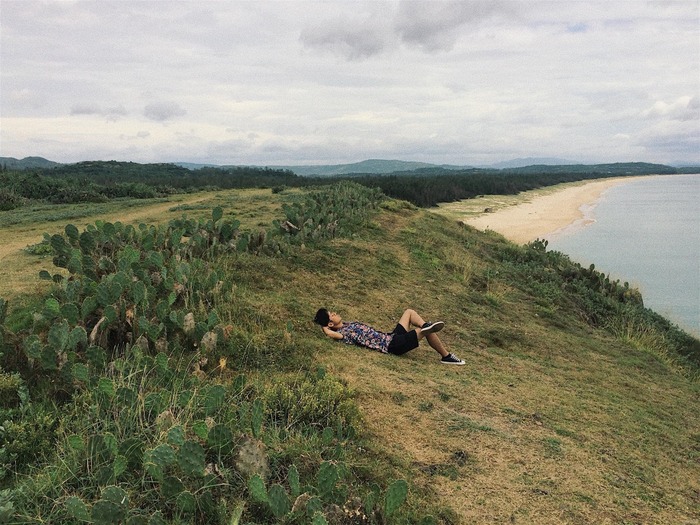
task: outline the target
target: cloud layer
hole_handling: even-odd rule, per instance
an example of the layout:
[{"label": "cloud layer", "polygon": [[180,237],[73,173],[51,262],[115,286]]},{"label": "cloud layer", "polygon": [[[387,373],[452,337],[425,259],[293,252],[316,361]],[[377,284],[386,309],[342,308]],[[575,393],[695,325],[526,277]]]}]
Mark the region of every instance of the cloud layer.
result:
[{"label": "cloud layer", "polygon": [[481,0],[202,2],[140,2],[129,0],[90,2],[2,0],[1,25],[0,155],[18,157],[37,155],[64,162],[101,158],[147,162],[181,161],[241,164],[288,164],[348,162],[377,157],[459,164],[485,164],[517,157],[554,156],[584,162],[644,161],[674,163],[700,163],[700,6],[695,0],[649,2],[633,0],[576,2]]}]

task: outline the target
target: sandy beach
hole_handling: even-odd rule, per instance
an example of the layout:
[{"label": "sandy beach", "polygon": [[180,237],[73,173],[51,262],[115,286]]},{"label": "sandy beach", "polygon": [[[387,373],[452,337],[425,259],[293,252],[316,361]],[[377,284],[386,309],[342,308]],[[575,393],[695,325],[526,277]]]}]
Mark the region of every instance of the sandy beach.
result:
[{"label": "sandy beach", "polygon": [[[521,193],[518,199],[498,203],[494,206],[485,206],[480,208],[480,214],[462,217],[461,221],[478,229],[498,232],[513,242],[522,243],[530,242],[538,238],[544,238],[564,228],[577,224],[584,225],[587,221],[591,221],[589,214],[606,190],[614,186],[636,179],[638,177],[617,177],[619,178],[599,179],[587,182],[568,184],[542,190]],[[493,198],[485,197],[483,203],[488,204],[493,202]],[[493,210],[489,212],[483,211],[488,207]]]}]

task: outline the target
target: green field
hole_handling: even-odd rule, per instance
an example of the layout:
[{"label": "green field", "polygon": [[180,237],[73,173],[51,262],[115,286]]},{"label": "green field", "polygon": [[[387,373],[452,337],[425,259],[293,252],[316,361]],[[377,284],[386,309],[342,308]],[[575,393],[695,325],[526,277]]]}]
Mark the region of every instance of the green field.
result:
[{"label": "green field", "polygon": [[[315,201],[305,200],[311,190],[245,190],[179,195],[165,199],[55,206],[0,212],[4,273],[0,296],[5,298],[0,384],[0,523],[234,523],[335,524],[367,523],[680,524],[700,521],[700,439],[698,361],[700,343],[639,306],[636,293],[539,245],[517,246],[493,233],[482,233],[402,201],[385,199],[353,184],[320,190]],[[441,340],[467,363],[462,367],[445,367],[426,344],[403,357],[394,357],[330,341],[310,320],[321,305],[389,331],[408,306],[430,319],[446,321]],[[160,250],[145,248],[147,225],[165,225],[186,216],[195,227],[169,230]],[[132,225],[140,244],[117,246],[110,224]],[[41,242],[43,233],[60,234],[34,256],[22,249]],[[287,218],[302,230],[293,237],[272,223]],[[39,271],[71,277],[58,283],[38,279]],[[85,255],[95,256],[95,280],[85,277],[91,270]],[[56,254],[66,256],[59,270],[50,263]],[[98,255],[87,250],[93,242],[102,249]],[[82,238],[89,224],[96,231]]]}]

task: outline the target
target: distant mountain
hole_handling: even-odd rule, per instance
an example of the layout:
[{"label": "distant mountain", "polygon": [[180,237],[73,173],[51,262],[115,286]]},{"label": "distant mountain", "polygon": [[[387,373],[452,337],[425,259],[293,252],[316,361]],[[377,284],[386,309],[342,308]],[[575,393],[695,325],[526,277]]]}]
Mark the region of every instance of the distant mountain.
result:
[{"label": "distant mountain", "polygon": [[7,169],[21,170],[39,168],[50,168],[62,165],[61,163],[53,162],[41,157],[26,157],[20,160],[12,157],[0,157],[0,166]]},{"label": "distant mountain", "polygon": [[213,164],[190,163],[186,162],[174,162],[173,164],[177,166],[183,167],[190,170],[195,170],[203,168],[219,168],[234,167],[232,166],[225,166]]},{"label": "distant mountain", "polygon": [[538,157],[528,157],[526,158],[518,158],[489,165],[484,167],[496,169],[506,169],[524,167],[538,165],[573,165],[579,163],[560,158]]},{"label": "distant mountain", "polygon": [[438,165],[427,163],[411,161],[376,159],[370,159],[354,163],[330,165],[311,165],[289,166],[268,166],[272,168],[283,169],[288,169],[301,176],[333,176],[362,173],[365,174],[384,174],[398,172],[412,171],[425,168],[432,168],[439,167],[445,169],[463,169],[467,166],[460,166]]},{"label": "distant mountain", "polygon": [[[301,176],[339,176],[351,174],[386,174],[438,168],[445,170],[458,170],[471,169],[475,166],[467,165],[457,165],[439,164],[411,161],[376,159],[369,159],[363,161],[345,164],[317,165],[270,165],[265,167],[277,169],[287,169]],[[538,165],[552,166],[557,165],[573,165],[575,162],[557,158],[549,158],[530,157],[520,158],[478,167],[488,169],[510,169]],[[204,167],[232,167],[230,166],[217,166],[210,164],[179,163],[177,165],[191,169],[198,169]]]}]

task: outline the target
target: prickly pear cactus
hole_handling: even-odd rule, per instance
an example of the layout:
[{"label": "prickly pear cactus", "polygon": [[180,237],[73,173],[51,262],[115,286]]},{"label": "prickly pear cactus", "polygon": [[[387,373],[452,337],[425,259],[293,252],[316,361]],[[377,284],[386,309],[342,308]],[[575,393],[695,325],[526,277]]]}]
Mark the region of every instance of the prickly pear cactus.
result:
[{"label": "prickly pear cactus", "polygon": [[389,487],[386,494],[384,510],[386,515],[389,516],[393,514],[405,501],[408,493],[408,486],[406,480],[395,480]]},{"label": "prickly pear cactus", "polygon": [[205,452],[202,446],[197,441],[186,441],[179,449],[177,460],[182,471],[186,474],[197,477],[202,475],[205,469]]},{"label": "prickly pear cactus", "polygon": [[291,511],[291,506],[288,495],[283,487],[278,484],[273,484],[268,491],[268,503],[275,517],[281,518]]},{"label": "prickly pear cactus", "polygon": [[264,479],[268,476],[269,472],[268,460],[264,445],[262,442],[247,436],[245,436],[240,439],[235,455],[235,466],[238,471],[247,477],[251,477],[257,475]]}]

